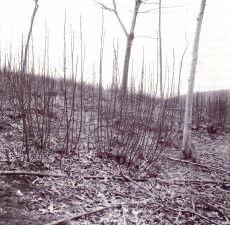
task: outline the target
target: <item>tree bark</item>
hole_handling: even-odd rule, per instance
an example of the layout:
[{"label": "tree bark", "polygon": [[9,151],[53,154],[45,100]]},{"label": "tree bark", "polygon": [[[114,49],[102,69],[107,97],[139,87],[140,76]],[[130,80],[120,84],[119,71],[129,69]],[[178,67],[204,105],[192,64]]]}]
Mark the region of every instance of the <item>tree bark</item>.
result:
[{"label": "tree bark", "polygon": [[192,59],[190,72],[190,76],[188,82],[188,90],[186,98],[185,114],[184,119],[183,139],[182,148],[183,158],[188,159],[189,159],[193,158],[192,153],[192,139],[191,135],[192,135],[191,131],[192,123],[192,114],[193,98],[193,94],[195,78],[197,64],[198,58],[198,54],[200,37],[201,29],[206,2],[206,0],[202,0],[201,3],[200,11],[199,15],[197,19],[197,24],[194,42],[192,55]]},{"label": "tree bark", "polygon": [[134,37],[134,33],[136,22],[138,11],[141,4],[141,2],[140,0],[136,0],[135,5],[131,27],[129,34],[127,36],[127,41],[125,55],[123,70],[122,85],[123,96],[125,95],[127,91],[127,87],[128,77],[129,67],[131,52]]},{"label": "tree bark", "polygon": [[129,34],[127,38],[127,42],[126,47],[124,63],[123,69],[122,86],[123,94],[125,95],[127,90],[128,74],[129,70],[129,66],[131,53],[132,45],[134,37],[134,35]]}]

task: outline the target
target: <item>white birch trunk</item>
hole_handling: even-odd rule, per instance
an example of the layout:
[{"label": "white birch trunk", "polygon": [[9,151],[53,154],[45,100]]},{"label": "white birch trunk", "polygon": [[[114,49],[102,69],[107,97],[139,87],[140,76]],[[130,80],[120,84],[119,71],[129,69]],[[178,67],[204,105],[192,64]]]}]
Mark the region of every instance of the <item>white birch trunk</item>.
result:
[{"label": "white birch trunk", "polygon": [[200,11],[199,15],[197,19],[197,24],[194,42],[193,50],[192,55],[192,59],[190,72],[190,76],[188,82],[188,90],[186,98],[185,114],[184,119],[183,140],[182,147],[183,157],[186,159],[191,159],[192,157],[192,145],[191,147],[192,135],[191,131],[192,125],[192,114],[193,98],[193,94],[195,77],[198,58],[198,54],[200,37],[201,29],[206,2],[206,0],[201,0],[201,4]]}]

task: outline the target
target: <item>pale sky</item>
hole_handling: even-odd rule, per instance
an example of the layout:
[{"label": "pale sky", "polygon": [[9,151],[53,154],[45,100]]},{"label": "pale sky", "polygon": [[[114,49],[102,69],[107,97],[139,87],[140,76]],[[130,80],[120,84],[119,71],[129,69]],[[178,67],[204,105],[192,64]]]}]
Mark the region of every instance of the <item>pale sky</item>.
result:
[{"label": "pale sky", "polygon": [[[79,21],[80,15],[82,16],[83,34],[83,39],[85,47],[85,75],[86,79],[91,79],[93,64],[95,64],[95,69],[98,74],[101,25],[101,10],[93,0],[39,0],[39,6],[38,13],[35,21],[33,35],[33,41],[36,63],[40,65],[43,61],[45,37],[48,36],[49,44],[49,51],[50,67],[53,72],[55,68],[60,76],[62,73],[63,33],[64,13],[66,8],[67,16],[67,33],[70,33],[70,26],[75,34],[75,51],[79,52],[80,45],[79,36]],[[204,18],[200,43],[199,60],[196,79],[195,88],[202,91],[221,89],[230,89],[230,9],[230,0],[207,0],[207,5]],[[162,0],[163,6],[169,7],[162,10],[162,36],[164,65],[168,64],[169,70],[172,70],[172,64],[173,48],[175,52],[175,74],[177,75],[182,52],[185,46],[185,33],[189,42],[189,50],[187,51],[184,63],[182,90],[186,90],[191,58],[191,51],[196,22],[196,18],[198,14],[200,5],[200,0]],[[23,33],[24,39],[27,34],[33,7],[33,0],[0,0],[0,38],[1,54],[3,58],[5,54],[12,52],[13,57],[17,57],[20,51],[21,42]],[[156,63],[156,46],[157,26],[157,10],[153,10],[151,13],[139,15],[137,20],[136,33],[137,37],[134,42],[132,55],[136,80],[140,79],[140,65],[142,61],[142,50],[144,46],[145,63],[148,67]],[[104,83],[110,83],[112,74],[113,40],[119,40],[120,71],[122,71],[122,62],[124,55],[125,37],[114,15],[108,12],[104,12],[105,28],[105,48],[103,70],[103,79]],[[128,30],[134,0],[117,0],[118,4],[118,9],[125,24]],[[141,8],[140,10],[153,9],[158,5],[149,5]],[[102,0],[105,4],[110,5],[113,0]],[[150,36],[155,39],[143,37]]]}]

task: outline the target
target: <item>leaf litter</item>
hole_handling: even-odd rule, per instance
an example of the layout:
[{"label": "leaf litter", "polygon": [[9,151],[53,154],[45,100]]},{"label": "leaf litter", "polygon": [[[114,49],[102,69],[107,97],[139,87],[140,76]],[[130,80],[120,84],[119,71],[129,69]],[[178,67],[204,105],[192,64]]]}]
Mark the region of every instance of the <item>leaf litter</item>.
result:
[{"label": "leaf litter", "polygon": [[[144,174],[136,175],[123,166],[111,160],[98,158],[93,148],[87,149],[86,144],[82,144],[79,150],[79,156],[74,154],[71,158],[63,158],[61,170],[55,160],[45,162],[41,165],[23,165],[23,169],[29,169],[35,171],[47,171],[59,174],[65,174],[65,177],[14,175],[10,176],[6,175],[0,176],[0,225],[34,225],[51,224],[59,220],[64,220],[57,224],[104,225],[126,224],[130,225],[139,224],[192,224],[196,225],[211,224],[228,225],[230,218],[230,181],[229,177],[230,147],[230,134],[226,133],[213,137],[203,132],[195,131],[193,135],[198,158],[201,165],[207,165],[206,169],[193,164],[170,160],[170,158],[180,159],[179,149],[171,148],[162,155],[162,164],[157,177],[149,177]],[[10,159],[17,157],[15,146],[19,146],[22,127],[18,121],[7,119],[6,115],[3,120],[8,122],[1,128],[0,137],[1,144],[0,151],[0,171],[21,170],[22,166]],[[9,154],[5,154],[5,149],[10,149]],[[227,172],[221,172],[217,169],[221,169]],[[52,144],[56,144],[55,137]]]}]

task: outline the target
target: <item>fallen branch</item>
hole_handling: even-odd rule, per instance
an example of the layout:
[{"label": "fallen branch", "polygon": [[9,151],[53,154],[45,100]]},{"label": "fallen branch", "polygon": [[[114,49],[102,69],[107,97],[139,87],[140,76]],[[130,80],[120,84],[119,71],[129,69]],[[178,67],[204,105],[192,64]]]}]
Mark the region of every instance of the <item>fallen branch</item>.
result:
[{"label": "fallen branch", "polygon": [[175,161],[177,162],[189,164],[203,168],[207,170],[210,170],[216,172],[221,172],[221,173],[223,172],[229,174],[229,171],[227,171],[223,169],[219,168],[216,168],[210,167],[206,165],[204,165],[197,163],[185,160],[179,159],[168,157],[167,158],[168,160]]},{"label": "fallen branch", "polygon": [[[184,212],[190,213],[197,216],[197,217],[201,217],[200,218],[207,221],[211,224],[213,224],[217,225],[219,224],[202,215],[198,213],[193,210],[185,209],[177,209],[169,207],[164,206],[165,209],[172,210],[178,212],[182,212],[186,213]],[[154,195],[145,187],[132,180],[131,178],[127,176],[122,173],[122,176],[127,180],[133,183],[140,188],[141,188],[148,192],[146,194],[150,195],[149,196],[154,198]],[[211,180],[210,182],[212,182]]]},{"label": "fallen branch", "polygon": [[[116,176],[118,175],[106,177],[107,176],[101,176],[95,175],[97,176],[83,176],[82,178],[87,180],[92,179],[104,180],[105,179],[121,180],[124,181],[124,177],[122,176]],[[147,176],[146,178],[144,177],[142,178],[133,178],[132,180],[136,182],[145,182],[149,180],[149,179]]]},{"label": "fallen branch", "polygon": [[67,218],[62,219],[46,224],[47,225],[60,225],[68,222],[72,220],[76,220],[81,218],[84,217],[100,212],[104,211],[108,209],[115,208],[120,208],[121,206],[121,204],[117,205],[114,205],[101,208],[91,211],[80,214],[77,214]]},{"label": "fallen branch", "polygon": [[0,171],[0,176],[3,175],[25,175],[32,176],[47,177],[65,177],[65,175],[63,174],[58,174],[44,173],[40,172],[24,171]]},{"label": "fallen branch", "polygon": [[0,163],[4,163],[11,164],[11,162],[6,160],[0,160]]},{"label": "fallen branch", "polygon": [[116,191],[112,192],[115,196],[119,196],[123,197],[128,198],[139,200],[139,198],[134,196],[130,196],[126,194],[128,193],[122,193],[117,191],[115,192]]},{"label": "fallen branch", "polygon": [[158,181],[160,183],[169,185],[176,184],[174,185],[189,184],[208,184],[221,185],[225,185],[230,184],[230,181],[224,181],[218,180],[220,181],[210,180],[188,180],[190,179],[182,180],[184,179],[179,180],[179,179],[168,181],[162,179],[158,179],[157,177],[156,181]]},{"label": "fallen branch", "polygon": [[[151,179],[148,177],[144,177],[142,178],[132,178],[132,181],[138,182],[142,183],[143,182],[149,181]],[[124,181],[124,176],[115,176],[117,177],[113,177],[116,179]],[[127,178],[126,176],[125,180],[129,181],[131,181],[127,179]]]},{"label": "fallen branch", "polygon": [[146,190],[145,191],[144,193],[153,198],[154,200],[156,196],[153,195],[149,189],[133,180],[133,179],[125,175],[121,172],[121,175],[127,180],[134,184],[142,190]]},{"label": "fallen branch", "polygon": [[95,175],[97,176],[83,176],[82,178],[86,180],[92,179],[96,179],[103,180],[107,178],[108,177],[101,176]]},{"label": "fallen branch", "polygon": [[[97,209],[87,212],[79,214],[74,215],[66,218],[62,219],[46,224],[47,225],[58,225],[69,224],[71,220],[76,220],[90,215],[94,214],[110,209],[118,208],[122,208],[123,205],[132,205],[145,204],[149,204],[152,202],[148,201],[142,201],[144,202],[139,202],[125,203],[121,203],[113,204]],[[157,209],[157,211],[163,208],[161,207]]]},{"label": "fallen branch", "polygon": [[219,223],[217,223],[214,221],[213,221],[206,217],[198,213],[193,210],[187,209],[178,209],[169,207],[165,207],[166,211],[167,209],[169,210],[179,212],[189,213],[195,215],[200,218],[209,222],[209,224],[212,224],[219,225]]},{"label": "fallen branch", "polygon": [[226,216],[226,213],[220,209],[220,206],[216,206],[214,203],[210,203],[206,201],[208,200],[202,200],[203,204],[204,204],[218,212],[222,217],[223,218],[225,219],[226,223],[226,224],[230,224],[229,222],[229,218],[230,218],[227,214]]}]

